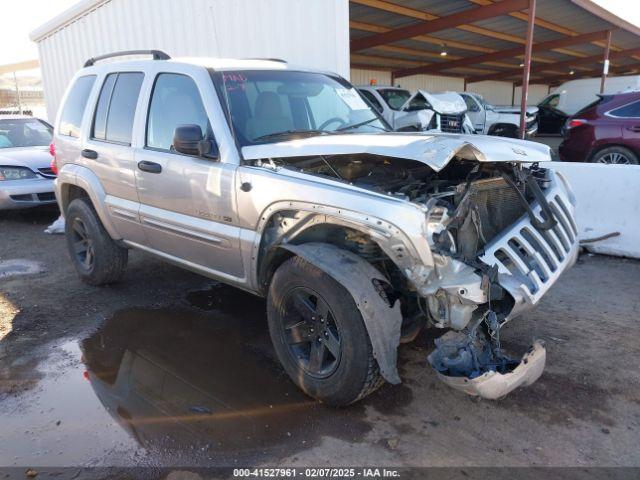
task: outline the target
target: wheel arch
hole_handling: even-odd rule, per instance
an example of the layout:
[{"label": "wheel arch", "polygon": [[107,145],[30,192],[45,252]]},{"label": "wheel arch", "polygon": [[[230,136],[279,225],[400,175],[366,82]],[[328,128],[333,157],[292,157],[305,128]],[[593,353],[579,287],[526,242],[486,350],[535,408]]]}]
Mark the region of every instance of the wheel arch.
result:
[{"label": "wheel arch", "polygon": [[86,198],[90,201],[105,229],[114,240],[120,240],[121,236],[114,226],[109,215],[105,201],[106,194],[98,178],[92,171],[85,167],[73,164],[67,164],[61,169],[56,182],[56,192],[59,205],[61,212],[65,215],[69,205],[75,198]]}]

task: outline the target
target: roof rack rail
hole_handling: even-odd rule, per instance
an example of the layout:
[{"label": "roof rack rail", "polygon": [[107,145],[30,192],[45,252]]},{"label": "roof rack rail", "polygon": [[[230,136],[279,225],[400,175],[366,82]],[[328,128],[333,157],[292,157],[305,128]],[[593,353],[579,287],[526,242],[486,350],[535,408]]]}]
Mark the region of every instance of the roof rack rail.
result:
[{"label": "roof rack rail", "polygon": [[257,57],[253,58],[245,58],[245,60],[255,60],[272,61],[286,64],[289,63],[285,60],[278,58],[270,58]]},{"label": "roof rack rail", "polygon": [[104,59],[121,56],[138,55],[152,55],[154,60],[168,60],[172,58],[166,53],[162,51],[158,50],[130,50],[128,51],[120,51],[102,55],[90,58],[85,62],[84,67],[89,67],[94,65],[96,61],[104,60]]}]

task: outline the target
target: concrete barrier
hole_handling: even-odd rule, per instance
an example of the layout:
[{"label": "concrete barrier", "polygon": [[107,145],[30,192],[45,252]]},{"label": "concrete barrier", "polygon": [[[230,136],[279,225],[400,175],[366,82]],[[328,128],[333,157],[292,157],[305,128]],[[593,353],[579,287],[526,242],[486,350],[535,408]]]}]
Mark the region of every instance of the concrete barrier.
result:
[{"label": "concrete barrier", "polygon": [[585,244],[588,250],[597,253],[636,258],[640,258],[640,166],[553,162],[547,165],[564,175],[570,184],[577,200],[576,218],[580,240],[591,239],[619,232],[619,236],[612,237],[601,241]]}]

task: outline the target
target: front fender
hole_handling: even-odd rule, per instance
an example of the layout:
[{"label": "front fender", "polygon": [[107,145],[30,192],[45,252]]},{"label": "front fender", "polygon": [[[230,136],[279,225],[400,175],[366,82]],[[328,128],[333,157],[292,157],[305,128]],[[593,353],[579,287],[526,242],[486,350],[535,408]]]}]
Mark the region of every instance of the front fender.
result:
[{"label": "front fender", "polygon": [[383,378],[390,383],[397,384],[401,382],[397,369],[397,349],[400,341],[402,317],[399,303],[397,299],[391,307],[379,293],[372,280],[388,283],[384,276],[367,261],[353,253],[325,243],[307,243],[299,245],[284,244],[279,247],[287,250],[304,259],[329,275],[342,285],[352,296],[362,316],[372,345],[374,357],[378,363]]}]

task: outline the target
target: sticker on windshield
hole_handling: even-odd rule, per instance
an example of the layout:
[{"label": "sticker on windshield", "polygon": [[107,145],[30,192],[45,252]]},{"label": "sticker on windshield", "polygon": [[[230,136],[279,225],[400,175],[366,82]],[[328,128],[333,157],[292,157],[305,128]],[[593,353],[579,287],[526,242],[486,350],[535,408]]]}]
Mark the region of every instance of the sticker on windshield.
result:
[{"label": "sticker on windshield", "polygon": [[349,89],[339,88],[335,90],[337,93],[348,106],[353,110],[368,110],[369,108],[364,101],[354,89]]}]

